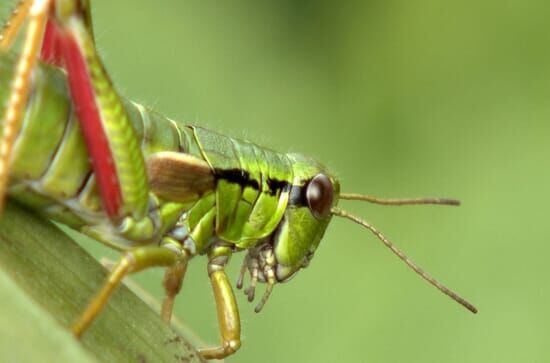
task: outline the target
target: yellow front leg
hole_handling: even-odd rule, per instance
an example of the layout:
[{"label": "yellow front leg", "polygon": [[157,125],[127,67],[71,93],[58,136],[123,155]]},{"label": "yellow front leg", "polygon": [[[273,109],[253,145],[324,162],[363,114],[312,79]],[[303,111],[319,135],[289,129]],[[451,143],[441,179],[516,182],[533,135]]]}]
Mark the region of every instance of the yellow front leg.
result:
[{"label": "yellow front leg", "polygon": [[235,296],[228,278],[224,270],[224,267],[229,258],[231,251],[229,247],[221,246],[213,249],[209,255],[210,259],[208,267],[209,276],[212,286],[217,309],[217,314],[222,341],[222,346],[198,350],[204,359],[222,359],[236,352],[241,346],[240,334],[241,330],[240,325],[240,318]]}]

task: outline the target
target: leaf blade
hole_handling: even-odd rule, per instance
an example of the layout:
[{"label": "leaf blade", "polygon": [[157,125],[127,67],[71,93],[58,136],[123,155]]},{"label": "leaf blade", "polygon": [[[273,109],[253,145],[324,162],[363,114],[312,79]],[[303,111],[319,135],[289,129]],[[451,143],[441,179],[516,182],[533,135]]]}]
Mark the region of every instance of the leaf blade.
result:
[{"label": "leaf blade", "polygon": [[[92,257],[50,222],[39,217],[11,203],[0,220],[0,266],[20,288],[63,326],[68,327],[77,317],[103,282],[106,274],[104,268]],[[82,345],[101,361],[170,362],[179,361],[198,362],[202,361],[192,346],[163,323],[157,313],[152,310],[125,286],[121,286],[114,294],[105,310],[85,334],[82,340]],[[73,343],[80,345],[74,338]],[[26,347],[30,343],[25,341]]]}]

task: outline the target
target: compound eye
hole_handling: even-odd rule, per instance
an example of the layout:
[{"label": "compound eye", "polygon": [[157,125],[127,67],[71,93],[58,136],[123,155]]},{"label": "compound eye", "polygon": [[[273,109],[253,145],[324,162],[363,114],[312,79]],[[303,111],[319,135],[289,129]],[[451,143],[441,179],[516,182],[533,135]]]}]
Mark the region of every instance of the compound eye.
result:
[{"label": "compound eye", "polygon": [[326,218],[330,213],[333,201],[333,186],[329,178],[323,174],[317,174],[310,182],[307,187],[306,194],[307,203],[313,215],[318,219]]}]

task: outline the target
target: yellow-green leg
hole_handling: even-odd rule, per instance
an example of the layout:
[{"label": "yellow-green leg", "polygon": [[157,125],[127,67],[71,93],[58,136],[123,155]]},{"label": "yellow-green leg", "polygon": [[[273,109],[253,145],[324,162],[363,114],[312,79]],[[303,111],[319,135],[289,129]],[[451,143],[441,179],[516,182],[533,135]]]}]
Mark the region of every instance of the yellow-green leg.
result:
[{"label": "yellow-green leg", "polygon": [[169,267],[181,264],[186,264],[188,258],[187,254],[176,250],[172,248],[160,247],[157,246],[153,247],[142,247],[136,248],[124,254],[114,266],[102,288],[79,318],[74,324],[72,328],[73,333],[76,337],[80,337],[84,331],[88,328],[103,309],[116,288],[127,274],[139,271],[148,268],[165,266]]},{"label": "yellow-green leg", "polygon": [[114,226],[119,227],[123,230],[122,234],[131,239],[150,239],[155,233],[153,223],[148,215],[150,199],[147,174],[140,143],[121,98],[111,81],[96,48],[91,30],[91,22],[88,2],[73,0],[55,0],[54,20],[59,34],[58,38],[71,96],[91,161],[102,202],[103,208]]},{"label": "yellow-green leg", "polygon": [[221,245],[213,248],[209,254],[209,258],[208,271],[216,303],[218,321],[221,335],[222,342],[221,346],[217,347],[201,349],[199,351],[205,359],[222,359],[236,352],[241,347],[240,330],[240,319],[239,312],[235,297],[229,280],[224,270],[224,268],[231,255],[231,247]]}]

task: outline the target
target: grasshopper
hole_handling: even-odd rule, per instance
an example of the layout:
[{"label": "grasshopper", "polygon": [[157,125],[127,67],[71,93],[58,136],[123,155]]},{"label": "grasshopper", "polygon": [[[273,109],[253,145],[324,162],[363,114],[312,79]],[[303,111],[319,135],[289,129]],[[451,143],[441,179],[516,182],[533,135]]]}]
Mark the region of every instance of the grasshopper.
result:
[{"label": "grasshopper", "polygon": [[[0,38],[0,96],[4,103],[0,144],[0,202],[7,195],[48,218],[62,223],[122,252],[101,289],[71,328],[75,336],[80,337],[99,315],[113,292],[126,275],[152,267],[165,267],[164,287],[166,294],[161,311],[162,318],[169,324],[175,298],[180,290],[189,260],[199,254],[207,257],[207,271],[213,289],[222,341],[219,346],[200,350],[205,359],[221,359],[237,351],[241,345],[239,312],[231,284],[224,269],[233,253],[247,251],[236,287],[242,289],[246,272],[250,274],[250,285],[244,290],[250,302],[254,301],[256,284],[265,282],[266,288],[254,311],[262,310],[276,284],[285,282],[310,263],[333,216],[345,218],[365,227],[420,276],[472,312],[477,312],[475,307],[427,274],[409,259],[387,238],[367,222],[338,207],[339,200],[356,200],[388,205],[423,204],[458,205],[459,201],[442,198],[383,199],[361,194],[341,193],[339,180],[324,166],[313,159],[299,154],[284,154],[192,125],[176,122],[121,97],[112,83],[95,46],[89,0],[21,0],[3,29]],[[21,34],[21,49],[13,50],[17,34]]]}]

